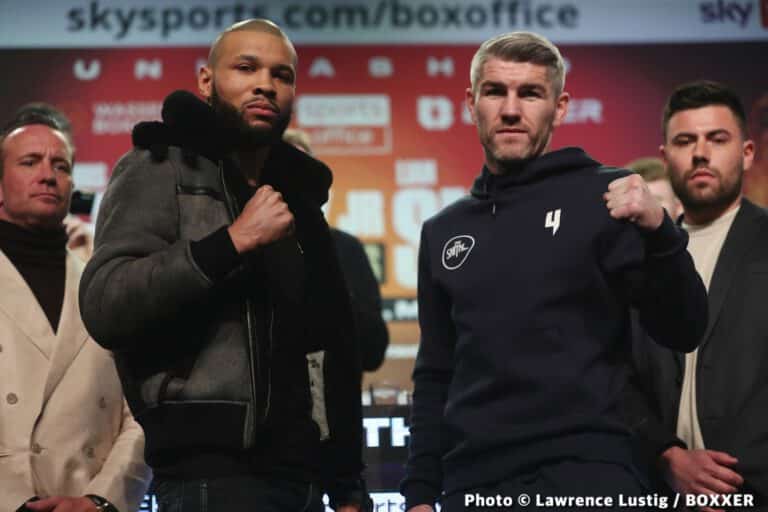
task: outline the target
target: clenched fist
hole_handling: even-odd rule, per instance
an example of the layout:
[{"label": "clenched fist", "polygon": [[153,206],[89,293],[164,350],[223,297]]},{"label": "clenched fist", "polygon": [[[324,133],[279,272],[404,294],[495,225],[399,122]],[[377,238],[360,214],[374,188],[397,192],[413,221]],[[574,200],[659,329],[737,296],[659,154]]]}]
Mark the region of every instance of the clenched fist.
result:
[{"label": "clenched fist", "polygon": [[245,253],[283,238],[293,233],[294,229],[294,217],[283,198],[281,194],[268,185],[263,185],[257,189],[254,195],[246,204],[242,212],[228,229],[229,234],[238,253]]},{"label": "clenched fist", "polygon": [[664,219],[664,210],[658,200],[653,196],[643,178],[635,173],[612,181],[609,185],[608,191],[603,195],[611,216],[618,219],[628,219],[636,224],[641,228],[648,231],[653,231],[661,225]]}]

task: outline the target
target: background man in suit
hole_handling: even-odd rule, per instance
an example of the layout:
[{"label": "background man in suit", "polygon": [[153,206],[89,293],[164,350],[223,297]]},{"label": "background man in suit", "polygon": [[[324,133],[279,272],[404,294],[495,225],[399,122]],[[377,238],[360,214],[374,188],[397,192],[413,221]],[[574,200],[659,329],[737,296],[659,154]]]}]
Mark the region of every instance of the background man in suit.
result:
[{"label": "background man in suit", "polygon": [[684,207],[683,227],[690,233],[688,249],[709,292],[709,324],[698,350],[682,357],[636,336],[634,351],[639,392],[630,403],[640,439],[647,442],[646,451],[669,486],[677,492],[701,494],[755,493],[758,504],[768,496],[768,393],[764,380],[768,358],[768,316],[765,307],[765,292],[768,288],[768,214],[742,196],[742,175],[752,162],[755,146],[747,137],[745,112],[737,96],[724,86],[713,82],[697,82],[681,86],[670,96],[663,115],[664,143],[660,149],[676,193]]},{"label": "background man in suit", "polygon": [[36,496],[42,499],[26,504],[27,510],[82,512],[101,510],[136,511],[152,476],[143,459],[144,437],[140,426],[135,422],[125,402],[112,357],[89,338],[80,316],[77,297],[83,263],[66,250],[67,236],[62,223],[70,204],[74,147],[65,127],[59,125],[56,117],[40,113],[15,119],[0,134],[0,290],[0,424],[0,504],[14,509]]},{"label": "background man in suit", "polygon": [[[356,236],[331,226],[330,231],[343,275],[351,298],[356,342],[358,346],[362,370],[371,372],[377,370],[384,361],[389,340],[389,335],[386,324],[381,315],[382,301],[378,282],[363,245]],[[308,154],[313,155],[309,135],[301,130],[288,128],[283,135],[283,140]]]}]

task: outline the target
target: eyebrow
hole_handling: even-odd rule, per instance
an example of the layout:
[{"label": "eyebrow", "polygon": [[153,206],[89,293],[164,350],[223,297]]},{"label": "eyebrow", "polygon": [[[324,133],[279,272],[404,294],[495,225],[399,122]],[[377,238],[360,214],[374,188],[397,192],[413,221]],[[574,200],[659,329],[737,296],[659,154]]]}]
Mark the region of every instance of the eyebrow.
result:
[{"label": "eyebrow", "polygon": [[[730,136],[734,135],[727,129],[725,128],[719,128],[705,132],[705,137],[709,137],[724,134]],[[698,135],[697,133],[688,131],[682,131],[677,133],[673,134],[672,138],[675,139],[679,137],[697,137]]]},{"label": "eyebrow", "polygon": [[529,83],[524,83],[519,86],[518,89],[532,89],[537,90],[542,92],[546,92],[547,90],[545,86],[541,84],[528,82]]},{"label": "eyebrow", "polygon": [[480,85],[480,89],[491,87],[498,87],[507,88],[507,86],[505,83],[498,81],[484,80]]},{"label": "eyebrow", "polygon": [[[43,152],[33,150],[19,155],[18,160],[23,160],[21,159],[32,157],[38,159],[43,159],[45,156]],[[51,160],[55,162],[62,161],[67,163],[71,165],[71,158],[67,158],[66,156],[58,155],[52,155]]]},{"label": "eyebrow", "polygon": [[[544,85],[536,83],[527,82],[518,85],[515,89],[518,90],[522,89],[525,90],[537,90],[542,92],[546,92],[546,88]],[[480,89],[488,87],[501,87],[506,89],[510,87],[504,82],[491,80],[487,80],[480,83]]]},{"label": "eyebrow", "polygon": [[[245,61],[254,64],[262,64],[262,61],[257,56],[249,54],[240,54],[235,57],[235,61]],[[293,65],[281,64],[277,64],[272,68],[289,70],[294,73],[294,69]]]}]

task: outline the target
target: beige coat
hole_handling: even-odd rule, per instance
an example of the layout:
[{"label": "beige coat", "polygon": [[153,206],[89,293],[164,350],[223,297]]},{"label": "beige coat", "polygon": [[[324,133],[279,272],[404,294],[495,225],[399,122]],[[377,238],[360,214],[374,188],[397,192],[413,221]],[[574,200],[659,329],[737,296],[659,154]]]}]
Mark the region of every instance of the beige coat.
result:
[{"label": "beige coat", "polygon": [[83,265],[73,254],[67,254],[65,294],[58,332],[54,333],[46,316],[27,284],[7,257],[0,250],[0,512],[13,511],[31,496],[98,494],[110,500],[122,512],[137,511],[152,474],[143,461],[144,435],[127,407],[111,354],[97,345],[89,336],[81,320],[78,302],[78,288]]}]

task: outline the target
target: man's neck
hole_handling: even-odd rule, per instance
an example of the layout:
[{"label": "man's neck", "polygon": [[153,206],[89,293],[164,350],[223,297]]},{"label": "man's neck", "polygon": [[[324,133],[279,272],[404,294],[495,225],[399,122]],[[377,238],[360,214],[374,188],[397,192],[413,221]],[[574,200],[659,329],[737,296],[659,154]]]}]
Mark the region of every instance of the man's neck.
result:
[{"label": "man's neck", "polygon": [[260,183],[261,176],[264,165],[269,153],[270,147],[266,145],[253,150],[241,151],[236,151],[236,157],[243,175],[250,186],[257,187]]},{"label": "man's neck", "polygon": [[711,223],[712,222],[719,218],[727,212],[732,210],[741,204],[742,195],[740,194],[733,202],[726,206],[705,208],[694,210],[684,207],[684,223],[694,226],[699,226]]}]

